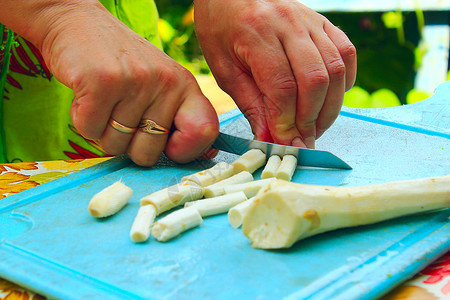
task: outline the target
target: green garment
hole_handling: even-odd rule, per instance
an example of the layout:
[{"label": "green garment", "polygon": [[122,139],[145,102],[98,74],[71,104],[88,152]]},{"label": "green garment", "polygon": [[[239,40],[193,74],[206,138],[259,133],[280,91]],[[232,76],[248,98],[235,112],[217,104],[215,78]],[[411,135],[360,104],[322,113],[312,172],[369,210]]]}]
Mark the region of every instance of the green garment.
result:
[{"label": "green garment", "polygon": [[[16,45],[11,48],[11,58],[2,100],[0,91],[0,105],[3,105],[3,115],[0,115],[0,129],[4,136],[2,148],[6,151],[6,161],[0,161],[0,163],[9,162],[22,162],[69,159],[100,157],[106,155],[91,141],[86,140],[78,134],[70,119],[70,108],[74,96],[72,91],[54,78],[45,65],[39,52],[31,43],[20,37],[15,37]],[[152,0],[101,0],[100,2],[114,15],[132,29],[161,49],[161,43],[157,34],[158,16],[156,6]],[[3,55],[6,51],[0,51],[0,63],[5,63]],[[5,45],[6,29],[3,38],[3,46]]]}]

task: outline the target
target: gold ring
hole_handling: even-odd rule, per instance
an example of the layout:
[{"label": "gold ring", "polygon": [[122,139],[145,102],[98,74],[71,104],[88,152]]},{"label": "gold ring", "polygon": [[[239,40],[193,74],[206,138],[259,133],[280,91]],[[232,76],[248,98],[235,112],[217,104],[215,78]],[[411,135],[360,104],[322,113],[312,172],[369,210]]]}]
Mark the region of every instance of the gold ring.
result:
[{"label": "gold ring", "polygon": [[155,122],[153,120],[147,119],[142,119],[140,123],[139,124],[139,129],[144,132],[146,132],[150,134],[159,134],[157,135],[164,134],[168,134],[170,131],[167,129],[159,125]]},{"label": "gold ring", "polygon": [[108,122],[113,128],[121,132],[126,133],[133,133],[137,131],[137,128],[134,128],[128,127],[118,122],[111,118],[110,118]]}]

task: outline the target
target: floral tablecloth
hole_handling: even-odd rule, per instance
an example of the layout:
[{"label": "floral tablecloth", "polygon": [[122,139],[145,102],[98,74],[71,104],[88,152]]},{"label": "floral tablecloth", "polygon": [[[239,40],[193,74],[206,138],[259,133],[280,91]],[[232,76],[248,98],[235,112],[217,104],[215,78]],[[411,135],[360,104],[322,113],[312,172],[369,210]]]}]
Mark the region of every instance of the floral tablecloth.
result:
[{"label": "floral tablecloth", "polygon": [[[96,158],[94,159],[88,159],[64,161],[53,161],[26,163],[4,164],[0,166],[0,201],[7,196],[14,194],[88,167],[109,159],[110,158]],[[450,251],[435,262],[427,267],[414,277],[384,296],[383,299],[400,299],[404,300],[409,299],[419,300],[438,299],[450,299]],[[0,277],[0,299],[45,299],[43,297],[3,279]]]}]

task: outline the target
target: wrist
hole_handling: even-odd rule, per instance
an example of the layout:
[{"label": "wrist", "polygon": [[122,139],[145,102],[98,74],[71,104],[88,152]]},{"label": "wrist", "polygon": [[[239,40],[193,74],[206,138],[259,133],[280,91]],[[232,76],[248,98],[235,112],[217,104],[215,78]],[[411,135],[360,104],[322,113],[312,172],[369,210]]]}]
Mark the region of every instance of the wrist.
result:
[{"label": "wrist", "polygon": [[40,50],[42,50],[42,46],[49,35],[71,19],[75,19],[77,15],[81,16],[80,12],[89,10],[93,7],[102,7],[100,3],[96,0],[41,0],[37,1],[15,0],[0,0],[0,5],[2,8],[2,12],[0,12],[0,22],[20,35],[24,37],[34,44]]}]

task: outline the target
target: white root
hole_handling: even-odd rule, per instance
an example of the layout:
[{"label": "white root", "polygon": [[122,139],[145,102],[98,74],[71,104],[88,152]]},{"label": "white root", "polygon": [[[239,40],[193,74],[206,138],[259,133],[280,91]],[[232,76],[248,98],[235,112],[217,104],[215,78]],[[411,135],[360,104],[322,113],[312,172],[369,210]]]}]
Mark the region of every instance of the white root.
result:
[{"label": "white root", "polygon": [[257,195],[256,199],[244,219],[243,226],[243,232],[250,240],[254,247],[269,249],[290,247],[297,241],[316,234],[340,228],[369,224],[407,215],[450,207],[450,175],[440,177],[394,182],[367,186],[347,187],[318,186],[295,183],[279,180],[272,183]]},{"label": "white root", "polygon": [[182,205],[186,202],[201,199],[204,193],[204,188],[193,182],[185,181],[187,182],[182,182],[161,190],[155,192],[142,198],[140,201],[142,206],[152,204],[156,209],[157,216],[158,215],[177,206]]},{"label": "white root", "polygon": [[271,155],[266,164],[262,172],[261,177],[263,179],[275,177],[275,175],[280,166],[281,162],[281,160],[280,156],[276,155]]},{"label": "white root", "polygon": [[297,165],[297,158],[293,155],[284,155],[280,165],[275,175],[276,178],[286,180],[286,181],[290,181],[296,169]]},{"label": "white root", "polygon": [[203,187],[210,185],[232,176],[235,174],[233,166],[225,162],[219,162],[219,163],[208,169],[186,176],[181,179],[181,181],[190,181],[194,182]]},{"label": "white root", "polygon": [[102,190],[93,196],[88,206],[88,209],[91,215],[97,218],[101,218],[110,216],[115,214],[118,212],[127,204],[133,193],[132,189],[121,182],[118,181]]},{"label": "white root", "polygon": [[160,242],[164,242],[170,240],[174,238],[183,232],[195,227],[199,226],[202,222],[202,218],[196,208],[187,207],[175,211],[162,218],[155,223],[152,229],[152,236]]},{"label": "white root", "polygon": [[256,180],[254,181],[241,184],[237,184],[224,187],[225,194],[233,193],[241,191],[244,192],[248,199],[249,198],[254,197],[259,191],[262,187],[266,186],[271,182],[275,181],[277,179],[273,178],[270,178],[266,179]]},{"label": "white root", "polygon": [[206,198],[210,198],[220,196],[224,194],[224,186],[235,184],[244,183],[253,181],[253,176],[250,172],[244,171],[241,172],[230,177],[226,179],[220,181],[216,183],[209,186],[205,187],[204,196]]},{"label": "white root", "polygon": [[198,210],[198,211],[202,217],[205,217],[220,214],[227,213],[229,209],[247,200],[246,195],[242,192],[235,192],[237,193],[228,194],[212,198],[209,198],[185,203],[185,207],[192,207]]},{"label": "white root", "polygon": [[248,200],[240,203],[233,207],[229,209],[228,213],[228,217],[230,225],[235,228],[239,228],[242,224],[244,218],[253,202],[256,200],[256,197],[253,197]]},{"label": "white root", "polygon": [[130,237],[133,242],[138,243],[145,242],[149,237],[154,220],[156,216],[156,208],[152,205],[145,205],[140,207],[134,221],[130,231]]},{"label": "white root", "polygon": [[233,162],[232,164],[234,167],[234,172],[237,173],[244,171],[248,171],[248,172],[252,173],[261,167],[266,163],[266,154],[262,151],[259,149],[251,149],[245,153]]}]

